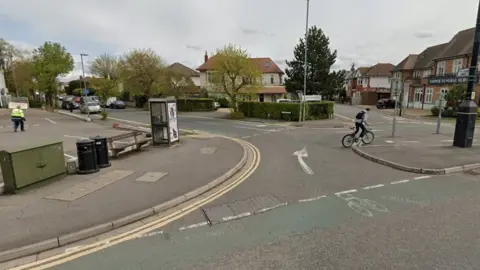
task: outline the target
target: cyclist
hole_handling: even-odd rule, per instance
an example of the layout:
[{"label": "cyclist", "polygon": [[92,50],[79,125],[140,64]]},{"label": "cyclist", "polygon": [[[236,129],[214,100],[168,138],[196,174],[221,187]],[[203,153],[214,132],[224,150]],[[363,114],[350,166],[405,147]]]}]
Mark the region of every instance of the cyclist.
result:
[{"label": "cyclist", "polygon": [[[357,113],[355,120],[355,142],[360,145],[362,141],[361,139],[362,139],[366,131],[366,129],[365,125],[369,126],[368,122],[367,124],[368,113],[370,110],[370,108],[367,108]],[[358,131],[361,130],[361,132],[359,136],[357,138]],[[360,138],[360,140],[357,139]]]}]

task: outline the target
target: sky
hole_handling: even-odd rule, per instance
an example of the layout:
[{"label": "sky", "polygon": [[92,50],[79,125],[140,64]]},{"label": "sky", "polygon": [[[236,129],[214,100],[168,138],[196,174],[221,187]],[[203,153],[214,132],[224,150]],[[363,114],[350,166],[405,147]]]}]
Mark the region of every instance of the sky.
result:
[{"label": "sky", "polygon": [[[108,0],[41,0],[0,0],[0,37],[22,48],[32,49],[48,41],[61,42],[75,58],[76,69],[63,80],[77,78],[81,74],[80,53],[87,53],[85,68],[88,74],[88,63],[102,53],[121,55],[133,48],[152,48],[168,63],[180,62],[194,69],[202,64],[205,52],[211,53],[229,43],[240,45],[253,57],[270,57],[284,70],[286,66],[284,61],[293,59],[293,49],[305,32],[307,0]],[[357,67],[373,65],[379,62],[397,64],[410,53],[419,53],[426,47],[449,41],[457,31],[474,27],[479,0],[310,0],[309,25],[320,27],[330,39],[330,47],[339,53],[333,69],[349,68],[353,62]]]}]

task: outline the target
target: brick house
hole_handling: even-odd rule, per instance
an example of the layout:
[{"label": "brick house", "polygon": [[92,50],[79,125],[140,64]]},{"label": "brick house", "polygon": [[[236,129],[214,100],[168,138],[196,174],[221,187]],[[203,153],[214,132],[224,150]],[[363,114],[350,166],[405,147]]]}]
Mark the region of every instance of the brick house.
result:
[{"label": "brick house", "polygon": [[361,67],[357,69],[353,78],[351,93],[352,93],[352,104],[375,105],[379,99],[390,97],[390,83],[391,71],[394,67],[394,65],[389,63],[379,63],[370,67]]},{"label": "brick house", "polygon": [[394,99],[402,100],[405,107],[408,103],[408,98],[409,90],[413,80],[413,71],[416,62],[418,58],[418,55],[410,54],[397,65],[392,69],[392,75],[390,79],[390,88],[391,94],[390,96]]},{"label": "brick house", "polygon": [[[267,57],[262,58],[249,58],[252,64],[256,65],[262,73],[261,83],[262,87],[254,92],[255,96],[252,100],[251,94],[247,97],[252,101],[267,102],[276,102],[277,99],[285,98],[288,95],[284,85],[284,72],[278,67],[271,58]],[[200,74],[200,87],[207,89],[212,96],[223,96],[224,94],[220,92],[216,92],[213,88],[211,82],[211,75],[214,70],[214,61],[215,55],[209,58],[207,53],[204,54],[204,63],[196,69]]]},{"label": "brick house", "polygon": [[[440,96],[446,94],[454,85],[467,82],[467,78],[458,72],[467,68],[471,60],[473,41],[475,32],[475,28],[471,28],[465,30],[459,31],[448,43],[440,44],[426,48],[423,52],[419,54],[412,69],[411,70],[405,69],[398,70],[394,69],[392,73],[393,78],[398,78],[399,73],[410,78],[400,77],[401,79],[405,79],[404,89],[404,97],[409,101],[405,105],[408,107],[419,108],[428,110],[435,106]],[[474,90],[475,94],[474,100],[478,103],[480,89],[480,85],[477,83]],[[394,80],[392,80],[392,92],[395,88],[394,84]]]},{"label": "brick house", "polygon": [[358,68],[352,72],[349,78],[347,92],[352,101],[352,104],[357,105],[361,104],[361,92],[364,90],[363,83],[364,74],[368,71],[369,67],[360,67]]}]

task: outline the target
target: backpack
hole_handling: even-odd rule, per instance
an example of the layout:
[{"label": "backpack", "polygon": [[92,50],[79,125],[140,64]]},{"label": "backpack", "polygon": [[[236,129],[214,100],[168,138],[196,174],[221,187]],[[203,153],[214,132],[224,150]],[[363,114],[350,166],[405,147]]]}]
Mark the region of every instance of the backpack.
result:
[{"label": "backpack", "polygon": [[358,113],[357,112],[356,119],[361,120],[359,119],[363,119],[365,112],[366,111],[362,111]]}]

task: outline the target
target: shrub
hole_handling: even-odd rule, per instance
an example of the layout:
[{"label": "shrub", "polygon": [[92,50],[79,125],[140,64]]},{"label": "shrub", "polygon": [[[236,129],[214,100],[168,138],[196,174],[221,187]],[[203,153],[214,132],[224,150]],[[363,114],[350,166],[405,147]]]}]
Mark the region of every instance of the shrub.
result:
[{"label": "shrub", "polygon": [[457,113],[457,112],[456,108],[448,107],[447,109],[442,112],[442,117],[456,117]]},{"label": "shrub", "polygon": [[181,99],[177,99],[177,107],[179,111],[213,111],[215,110],[214,105],[214,100],[210,98],[179,98]]},{"label": "shrub", "polygon": [[439,112],[439,108],[435,106],[433,106],[430,110],[432,115],[435,116],[437,116]]},{"label": "shrub", "polygon": [[[279,120],[294,121],[298,121],[299,117],[299,103],[275,103],[253,102],[239,102],[239,110],[247,117],[263,118]],[[305,120],[327,119],[333,116],[334,108],[334,102],[326,101],[320,102],[306,103],[307,107]]]},{"label": "shrub", "polygon": [[233,110],[230,114],[230,119],[234,119],[236,120],[243,119],[244,117],[244,116],[243,112],[239,111],[240,112],[233,112]]},{"label": "shrub", "polygon": [[217,98],[216,100],[219,104],[221,108],[226,108],[230,107],[230,103],[228,99],[224,97],[219,97],[221,98]]},{"label": "shrub", "polygon": [[332,118],[334,113],[334,102],[328,101],[324,101],[320,102],[316,102],[306,103],[307,105],[307,111],[305,119],[308,120],[315,120]]},{"label": "shrub", "polygon": [[108,117],[108,113],[104,111],[103,110],[100,114],[101,116],[101,120],[106,120]]},{"label": "shrub", "polygon": [[480,119],[480,108],[478,109],[477,110],[477,118]]},{"label": "shrub", "polygon": [[33,99],[29,99],[29,108],[42,108],[42,104],[43,105],[41,101],[39,100]]}]

